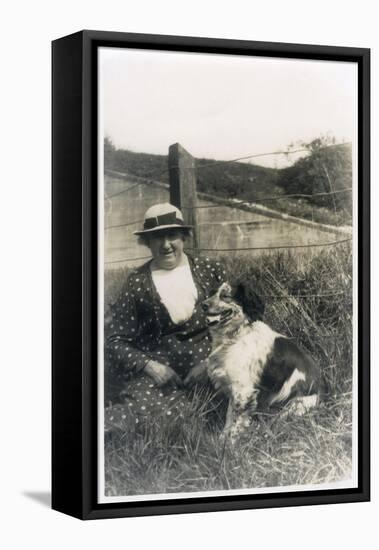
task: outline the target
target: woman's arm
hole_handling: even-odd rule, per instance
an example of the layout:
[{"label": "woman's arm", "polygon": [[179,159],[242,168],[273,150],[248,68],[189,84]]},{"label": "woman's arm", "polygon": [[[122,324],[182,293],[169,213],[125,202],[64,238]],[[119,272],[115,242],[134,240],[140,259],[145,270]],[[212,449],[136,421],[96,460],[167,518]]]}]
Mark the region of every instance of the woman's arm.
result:
[{"label": "woman's arm", "polygon": [[139,323],[138,312],[134,293],[134,289],[131,277],[129,277],[126,286],[120,294],[116,302],[112,307],[112,313],[111,320],[107,328],[108,335],[106,339],[106,351],[111,364],[125,371],[139,371],[143,369],[151,359],[146,353],[138,348],[136,344],[136,340],[139,328]]},{"label": "woman's arm", "polygon": [[128,372],[138,372],[143,370],[158,386],[163,386],[169,382],[179,386],[183,383],[174,370],[167,366],[151,358],[149,354],[138,348],[137,341],[137,336],[139,333],[139,314],[137,304],[135,297],[135,290],[132,277],[129,277],[125,288],[120,294],[117,301],[112,308],[112,316],[109,326],[109,335],[106,340],[106,344],[108,359],[112,369],[123,373]]},{"label": "woman's arm", "polygon": [[177,387],[183,387],[183,381],[175,371],[170,367],[164,364],[158,362],[154,360],[150,360],[144,368],[144,372],[154,381],[157,386],[163,386],[170,382]]}]

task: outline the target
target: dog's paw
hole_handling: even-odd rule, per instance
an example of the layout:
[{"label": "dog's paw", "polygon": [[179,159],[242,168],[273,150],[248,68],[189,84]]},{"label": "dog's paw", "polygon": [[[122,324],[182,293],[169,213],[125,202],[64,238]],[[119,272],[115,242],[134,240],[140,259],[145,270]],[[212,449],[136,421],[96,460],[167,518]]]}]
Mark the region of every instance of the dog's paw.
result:
[{"label": "dog's paw", "polygon": [[298,416],[302,416],[304,415],[315,407],[316,407],[319,401],[319,398],[317,394],[313,394],[308,396],[299,397],[290,401],[280,415],[281,417],[285,417],[291,415]]},{"label": "dog's paw", "polygon": [[219,438],[219,442],[224,446],[231,446],[235,445],[239,438],[239,436],[237,433],[233,432],[229,429],[230,430],[223,430],[220,435]]}]

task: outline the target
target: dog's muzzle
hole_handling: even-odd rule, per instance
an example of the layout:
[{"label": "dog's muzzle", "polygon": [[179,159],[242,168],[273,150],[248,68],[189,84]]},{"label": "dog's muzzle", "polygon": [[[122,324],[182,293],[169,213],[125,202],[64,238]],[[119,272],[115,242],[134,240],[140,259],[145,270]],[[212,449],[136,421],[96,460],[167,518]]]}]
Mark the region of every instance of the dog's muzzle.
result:
[{"label": "dog's muzzle", "polygon": [[233,311],[234,310],[230,309],[224,311],[220,313],[214,314],[208,311],[207,314],[206,321],[208,326],[210,326],[218,324],[227,322],[233,315]]}]

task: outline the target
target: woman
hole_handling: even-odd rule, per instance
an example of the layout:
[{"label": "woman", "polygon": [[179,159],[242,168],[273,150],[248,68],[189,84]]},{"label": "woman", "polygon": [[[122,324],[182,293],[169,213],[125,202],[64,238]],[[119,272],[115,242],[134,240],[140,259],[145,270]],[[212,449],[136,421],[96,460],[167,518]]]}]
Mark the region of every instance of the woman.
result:
[{"label": "woman", "polygon": [[218,262],[213,262],[206,258],[193,258],[184,253],[184,243],[190,232],[191,227],[184,224],[182,213],[171,204],[165,203],[150,207],[145,214],[143,229],[135,232],[141,242],[151,250],[152,259],[130,273],[125,287],[114,306],[107,342],[107,353],[111,372],[123,389],[122,394],[129,411],[133,411],[137,423],[142,416],[154,414],[170,415],[185,405],[189,390],[194,384],[206,381],[206,360],[211,350],[211,343],[201,302],[212,294],[225,279],[226,274]]}]

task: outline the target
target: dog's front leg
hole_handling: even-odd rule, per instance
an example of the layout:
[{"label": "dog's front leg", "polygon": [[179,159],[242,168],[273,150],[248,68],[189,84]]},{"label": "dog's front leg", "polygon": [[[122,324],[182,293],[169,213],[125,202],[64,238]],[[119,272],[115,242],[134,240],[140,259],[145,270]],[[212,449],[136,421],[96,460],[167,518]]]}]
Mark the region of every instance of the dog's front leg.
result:
[{"label": "dog's front leg", "polygon": [[223,431],[224,436],[225,435],[228,434],[232,426],[233,422],[233,406],[232,399],[230,399],[228,405],[225,424]]},{"label": "dog's front leg", "polygon": [[229,436],[232,443],[233,443],[250,427],[252,419],[249,410],[244,410],[242,411],[234,411],[234,418],[231,426],[229,432]]},{"label": "dog's front leg", "polygon": [[237,417],[235,409],[235,405],[232,397],[229,400],[225,424],[221,435],[221,439],[225,441],[229,441],[232,443],[234,443],[237,437],[236,429]]},{"label": "dog's front leg", "polygon": [[258,393],[255,389],[251,394],[245,396],[237,400],[234,395],[230,398],[226,417],[226,421],[223,433],[223,437],[228,437],[233,444],[236,441],[240,435],[244,433],[251,425],[252,421],[252,416],[257,406],[257,397]]},{"label": "dog's front leg", "polygon": [[250,407],[245,408],[238,405],[231,399],[229,402],[225,426],[222,434],[224,438],[227,438],[233,443],[250,427],[252,419],[251,415],[251,411]]}]

